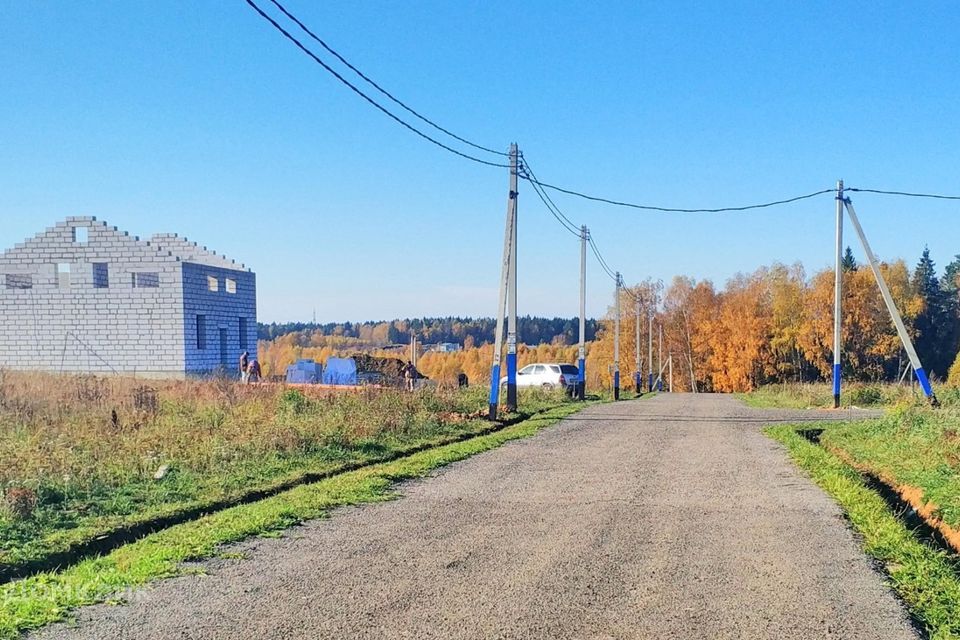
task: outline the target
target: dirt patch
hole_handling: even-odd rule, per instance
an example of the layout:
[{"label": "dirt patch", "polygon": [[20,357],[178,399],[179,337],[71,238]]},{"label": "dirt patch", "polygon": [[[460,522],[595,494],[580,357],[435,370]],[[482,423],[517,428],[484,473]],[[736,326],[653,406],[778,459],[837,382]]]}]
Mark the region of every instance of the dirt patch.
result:
[{"label": "dirt patch", "polygon": [[960,553],[960,530],[951,526],[939,517],[940,509],[938,505],[931,501],[927,501],[921,488],[896,482],[889,474],[879,472],[864,464],[856,461],[849,453],[837,447],[821,445],[831,453],[839,458],[846,464],[861,474],[881,484],[896,495],[911,508],[918,518],[928,527],[933,530],[945,545],[955,553]]}]

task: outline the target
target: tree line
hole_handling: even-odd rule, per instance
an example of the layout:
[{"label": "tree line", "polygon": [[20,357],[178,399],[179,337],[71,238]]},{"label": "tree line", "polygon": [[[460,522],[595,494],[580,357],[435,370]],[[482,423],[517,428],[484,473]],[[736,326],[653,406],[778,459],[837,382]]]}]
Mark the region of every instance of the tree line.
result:
[{"label": "tree line", "polygon": [[[731,278],[721,290],[710,281],[677,276],[665,289],[660,282],[647,281],[625,290],[621,306],[630,310],[636,297],[642,301],[640,319],[644,336],[640,350],[647,369],[646,321],[653,299],[658,301],[653,323],[657,332],[662,325],[665,354],[673,355],[675,389],[690,390],[695,383],[700,391],[745,391],[770,383],[829,380],[832,373],[834,271],[825,269],[808,278],[802,265],[773,265]],[[912,271],[902,259],[879,265],[926,370],[935,378],[944,380],[953,366],[960,381],[960,363],[954,365],[960,345],[960,255],[939,274],[927,248]],[[907,372],[908,361],[869,267],[859,265],[848,247],[843,261],[842,370],[846,380],[875,381],[896,381]],[[621,350],[632,363],[636,317],[628,311],[621,325]],[[604,320],[593,350],[604,353],[601,359],[612,357],[613,325],[609,317]],[[659,367],[655,345],[654,369]]]},{"label": "tree line", "polygon": [[[494,342],[496,320],[491,318],[438,317],[430,318],[399,319],[388,321],[379,321],[331,323],[305,323],[301,322],[258,324],[258,336],[260,340],[271,340],[291,334],[297,334],[292,340],[292,344],[303,347],[310,346],[325,346],[326,341],[317,341],[317,337],[355,339],[358,345],[363,344],[374,347],[409,343],[411,336],[416,335],[418,340],[423,344],[444,343],[456,343],[468,348]],[[524,316],[518,318],[518,341],[530,345],[546,344],[567,345],[576,343],[579,337],[579,320],[575,318]],[[588,319],[586,325],[586,338],[589,342],[595,339],[598,324],[596,320]]]}]

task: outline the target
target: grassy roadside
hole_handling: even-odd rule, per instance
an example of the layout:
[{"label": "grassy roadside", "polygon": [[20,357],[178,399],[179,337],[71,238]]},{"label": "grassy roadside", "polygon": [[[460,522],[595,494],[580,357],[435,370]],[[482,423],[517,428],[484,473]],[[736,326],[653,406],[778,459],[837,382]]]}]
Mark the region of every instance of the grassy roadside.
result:
[{"label": "grassy roadside", "polygon": [[[241,501],[245,496],[274,492],[307,479],[391,459],[426,447],[444,444],[485,432],[491,424],[477,416],[486,408],[486,390],[481,387],[449,391],[424,390],[415,394],[383,389],[351,394],[314,393],[280,387],[246,387],[227,381],[155,382],[148,387],[136,380],[0,372],[0,491],[0,583],[25,571],[61,565],[73,552],[102,538],[162,520],[175,521]],[[561,394],[532,390],[521,395],[521,407],[527,415],[565,402]]]},{"label": "grassy roadside", "polygon": [[84,605],[121,599],[125,591],[154,580],[178,574],[181,562],[213,556],[220,546],[252,536],[275,532],[305,520],[323,517],[334,507],[382,501],[395,497],[390,487],[397,481],[424,476],[434,469],[496,447],[508,441],[530,436],[583,408],[584,404],[568,403],[551,409],[501,431],[424,451],[402,459],[342,474],[313,484],[303,485],[259,502],[238,506],[158,532],[100,558],[89,559],[60,572],[45,573],[0,586],[0,640],[11,640],[21,633],[66,618],[71,609]]},{"label": "grassy roadside", "polygon": [[936,517],[954,529],[960,529],[960,415],[955,407],[945,407],[936,411],[925,407],[899,407],[880,419],[831,425],[821,436],[821,443],[831,450],[839,452],[853,465],[881,479],[884,483],[913,494],[918,508],[925,507],[925,516]]},{"label": "grassy roadside", "polygon": [[[857,532],[862,536],[865,551],[884,565],[894,590],[903,598],[912,613],[927,629],[932,640],[960,639],[960,563],[957,558],[923,544],[891,513],[882,497],[865,486],[858,473],[824,448],[814,445],[798,434],[796,426],[779,425],[765,429],[768,435],[785,445],[794,461],[811,476],[813,480],[839,503]],[[836,427],[825,423],[821,426],[828,430]],[[803,428],[811,428],[816,425],[807,425]]]},{"label": "grassy roadside", "polygon": [[[744,403],[755,408],[787,408],[792,409],[833,408],[832,386],[825,383],[806,383],[804,384],[784,384],[766,385],[748,393],[736,394]],[[911,390],[909,386],[899,386],[887,383],[853,383],[844,385],[841,395],[841,403],[842,407],[878,408],[922,402],[922,394]]]}]

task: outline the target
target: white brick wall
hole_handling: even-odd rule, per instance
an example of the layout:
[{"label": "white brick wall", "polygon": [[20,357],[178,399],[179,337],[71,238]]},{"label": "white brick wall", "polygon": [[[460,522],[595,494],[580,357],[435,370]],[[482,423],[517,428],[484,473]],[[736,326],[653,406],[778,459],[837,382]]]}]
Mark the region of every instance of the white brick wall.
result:
[{"label": "white brick wall", "polygon": [[[189,373],[207,373],[219,364],[219,334],[208,336],[207,353],[195,355],[195,315],[204,311],[209,314],[208,329],[215,332],[221,324],[228,329],[228,356],[239,355],[239,316],[248,317],[248,350],[255,354],[256,338],[255,280],[253,273],[185,263],[169,249],[144,242],[92,218],[69,218],[0,255],[0,367],[25,370],[135,374],[147,376],[183,377]],[[159,288],[136,288],[132,284],[132,272],[151,272],[159,274]],[[6,273],[32,275],[32,289],[7,289]],[[108,287],[99,288],[93,286],[93,263],[108,263]],[[58,285],[57,264],[70,264],[70,286],[64,289]],[[220,292],[206,294],[206,273],[216,274],[221,283]],[[222,281],[229,273],[238,283],[237,294],[226,294]],[[88,227],[88,239],[84,244],[74,241],[74,227]],[[202,278],[203,292],[194,291],[194,278]]]}]

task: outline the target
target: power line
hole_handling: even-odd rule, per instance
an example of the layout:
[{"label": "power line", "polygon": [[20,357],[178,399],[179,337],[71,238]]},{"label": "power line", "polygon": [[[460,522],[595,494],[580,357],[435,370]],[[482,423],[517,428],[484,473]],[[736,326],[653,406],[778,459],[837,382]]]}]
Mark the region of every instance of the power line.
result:
[{"label": "power line", "polygon": [[[562,227],[573,235],[579,238],[581,233],[575,224],[566,216],[560,210],[550,198],[548,194],[534,182],[530,182],[534,191],[554,218],[558,221]],[[529,166],[524,160],[519,170],[532,175],[532,171]],[[522,178],[524,173],[518,173]]]},{"label": "power line", "polygon": [[538,181],[531,176],[526,179],[531,182],[535,182],[542,187],[585,199],[623,207],[645,210],[675,213],[713,213],[743,211],[770,207],[794,202],[815,197],[827,193],[834,193],[836,189],[825,189],[812,193],[785,199],[757,204],[734,207],[704,208],[672,208],[638,204],[589,195],[581,192]]},{"label": "power line", "polygon": [[541,198],[546,206],[554,212],[555,217],[559,216],[561,224],[579,236],[579,227],[563,213],[545,190],[539,186],[535,174],[529,164],[521,153],[521,171],[520,176],[526,179],[532,178],[530,181],[531,185],[538,194],[542,194]]},{"label": "power line", "polygon": [[461,142],[479,150],[502,156],[508,156],[508,153],[489,148],[475,143],[456,134],[443,127],[415,110],[389,92],[357,68],[331,47],[288,10],[277,0],[270,0],[285,16],[298,25],[298,27],[346,66],[379,92],[404,109],[419,119],[445,134]]},{"label": "power line", "polygon": [[916,193],[908,192],[882,190],[861,188],[853,188],[845,187],[844,191],[862,192],[889,195],[937,199],[952,200],[960,200],[960,196],[955,196],[935,194]]},{"label": "power line", "polygon": [[252,0],[245,0],[247,4],[257,12],[263,19],[267,21],[278,31],[329,73],[359,96],[399,124],[422,138],[447,151],[461,157],[483,165],[504,168],[509,168],[510,165],[487,161],[457,150],[423,132],[400,118],[365,93],[324,62],[313,52],[266,13]]}]

